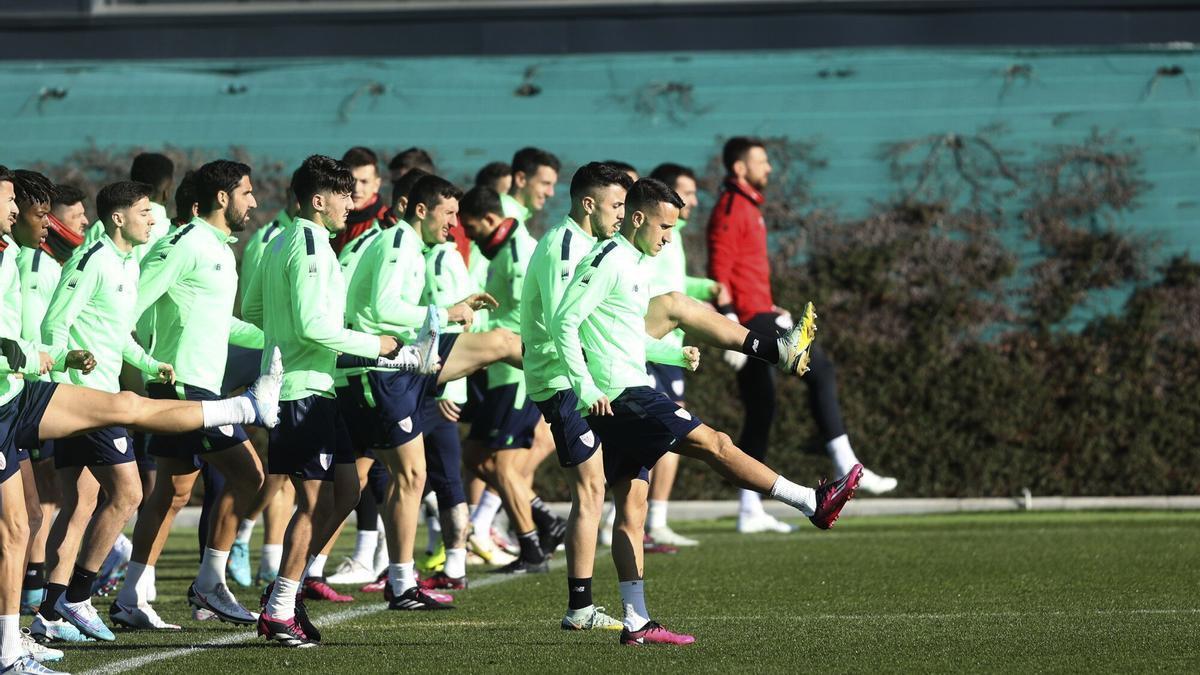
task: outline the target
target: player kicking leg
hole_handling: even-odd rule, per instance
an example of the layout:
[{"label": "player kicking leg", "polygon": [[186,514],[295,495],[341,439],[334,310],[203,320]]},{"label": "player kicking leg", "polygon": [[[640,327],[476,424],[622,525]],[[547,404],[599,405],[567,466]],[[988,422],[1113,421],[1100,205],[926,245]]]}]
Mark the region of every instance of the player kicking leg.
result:
[{"label": "player kicking leg", "polygon": [[[618,526],[612,553],[618,570],[625,613],[621,644],[691,644],[692,637],[670,632],[652,620],[645,608],[641,560],[649,470],[661,455],[677,446],[680,453],[703,460],[737,486],[770,495],[801,510],[820,529],[830,528],[853,493],[861,473],[861,465],[834,483],[821,482],[815,490],[792,483],[741,452],[731,441],[647,386],[644,364],[646,360],[644,332],[651,327],[646,315],[650,308],[646,260],[657,254],[669,240],[682,202],[674,192],[659,181],[648,179],[637,182],[629,193],[620,232],[609,241],[598,243],[580,263],[554,316],[552,332],[573,390],[580,401],[576,410],[587,411],[587,422],[604,444],[604,473],[617,496]],[[787,353],[778,357],[791,372],[802,371],[807,342],[802,353],[791,353],[791,345],[777,344]],[[699,354],[692,348],[685,348],[686,360],[694,364]],[[663,308],[659,310],[676,319],[687,311]],[[748,343],[747,348],[758,353],[765,347]],[[806,338],[811,342],[811,320]]]}]

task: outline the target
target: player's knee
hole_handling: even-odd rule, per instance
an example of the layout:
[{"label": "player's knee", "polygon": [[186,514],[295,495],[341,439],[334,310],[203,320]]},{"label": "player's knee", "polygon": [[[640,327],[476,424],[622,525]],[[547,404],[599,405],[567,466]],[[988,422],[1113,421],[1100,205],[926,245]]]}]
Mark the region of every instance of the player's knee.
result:
[{"label": "player's knee", "polygon": [[119,425],[132,425],[137,421],[139,412],[142,402],[142,398],[136,394],[126,391],[122,391],[114,394],[112,403],[113,415]]},{"label": "player's knee", "polygon": [[23,509],[8,509],[0,520],[0,528],[3,534],[5,548],[14,551],[24,550],[24,546],[30,535],[30,519]]},{"label": "player's knee", "polygon": [[422,488],[426,479],[426,472],[424,468],[409,466],[404,466],[400,470],[396,475],[397,482],[402,489],[409,490]]},{"label": "player's knee", "polygon": [[121,513],[131,516],[136,511],[142,500],[143,493],[140,481],[133,481],[128,485],[116,490],[114,495],[110,495],[110,499],[114,507]]},{"label": "player's knee", "polygon": [[31,535],[40,531],[44,524],[43,513],[39,503],[31,505],[27,505],[27,527],[28,531]]},{"label": "player's knee", "polygon": [[187,505],[190,500],[191,494],[190,490],[177,490],[172,493],[170,507],[173,512],[177,512]]}]

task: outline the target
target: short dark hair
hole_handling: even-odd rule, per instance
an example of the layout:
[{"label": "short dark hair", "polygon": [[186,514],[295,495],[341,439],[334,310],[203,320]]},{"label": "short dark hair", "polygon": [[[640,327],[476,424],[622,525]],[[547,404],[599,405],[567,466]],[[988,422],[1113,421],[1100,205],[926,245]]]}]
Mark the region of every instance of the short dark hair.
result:
[{"label": "short dark hair", "polygon": [[626,213],[630,214],[638,210],[645,211],[662,203],[669,204],[677,208],[683,208],[685,203],[673,189],[661,181],[653,178],[644,178],[637,181],[629,191],[626,198]]},{"label": "short dark hair", "polygon": [[86,201],[86,195],[82,190],[75,186],[67,184],[55,185],[51,198],[51,206],[69,206]]},{"label": "short dark hair", "polygon": [[590,162],[577,170],[572,179],[570,187],[570,194],[572,201],[576,201],[598,189],[614,185],[619,185],[628,191],[634,184],[633,179],[626,173],[606,162]]},{"label": "short dark hair", "polygon": [[175,218],[177,222],[186,222],[192,219],[192,207],[197,204],[196,191],[196,175],[194,171],[188,171],[181,179],[174,194]]},{"label": "short dark hair", "polygon": [[343,156],[341,161],[347,165],[351,170],[364,166],[373,166],[378,172],[378,157],[375,152],[364,146],[355,146],[346,151]]},{"label": "short dark hair", "polygon": [[427,173],[434,173],[435,167],[432,157],[426,150],[416,147],[411,147],[399,153],[391,159],[388,165],[388,170],[403,170],[406,174],[415,169],[420,169]]},{"label": "short dark hair", "polygon": [[475,186],[493,186],[496,180],[513,175],[511,165],[500,161],[488,163],[477,172],[474,181]]},{"label": "short dark hair", "polygon": [[693,170],[687,167],[673,163],[663,163],[654,168],[649,177],[660,181],[674,189],[680,177],[687,177],[696,182],[696,176]]},{"label": "short dark hair", "polygon": [[521,172],[528,176],[532,175],[542,166],[547,166],[558,172],[561,168],[561,164],[558,158],[550,152],[534,147],[525,147],[515,153],[512,160],[511,169],[513,173]]},{"label": "short dark hair", "polygon": [[50,204],[53,196],[54,186],[50,180],[40,173],[28,170],[21,169],[13,172],[13,182],[15,194],[15,199],[19,207],[23,209],[36,204]]},{"label": "short dark hair", "polygon": [[734,164],[738,161],[744,160],[751,149],[756,147],[765,149],[765,144],[761,139],[754,137],[737,136],[729,139],[725,144],[723,148],[722,157],[723,164],[727,172],[732,173]]},{"label": "short dark hair", "polygon": [[427,175],[420,178],[410,191],[404,217],[406,221],[413,224],[415,216],[415,208],[417,204],[425,204],[427,209],[433,209],[444,199],[460,199],[463,195],[462,191],[446,179],[435,175]]},{"label": "short dark hair", "polygon": [[13,182],[13,177],[11,171],[6,167],[0,164],[0,182]]},{"label": "short dark hair", "polygon": [[105,223],[110,223],[112,214],[119,209],[130,208],[143,197],[149,198],[154,191],[154,187],[145,183],[134,181],[120,181],[103,186],[96,197],[98,216]]},{"label": "short dark hair", "polygon": [[173,179],[175,167],[173,161],[165,155],[158,153],[139,153],[133,160],[130,171],[130,180],[149,184],[157,188],[169,180]]},{"label": "short dark hair", "polygon": [[195,199],[198,204],[200,212],[205,213],[211,212],[216,206],[216,198],[218,193],[224,191],[231,194],[243,177],[251,175],[251,168],[246,164],[235,161],[222,159],[206,163],[194,172]]},{"label": "short dark hair", "polygon": [[623,161],[617,160],[606,160],[604,163],[609,165],[623,172],[631,173],[639,175],[641,174],[633,165]]},{"label": "short dark hair", "polygon": [[465,194],[460,201],[460,213],[461,217],[482,218],[490,214],[503,215],[503,209],[499,193],[490,186],[483,185],[474,187]]},{"label": "short dark hair", "polygon": [[431,174],[423,169],[417,168],[413,168],[406,173],[400,178],[392,183],[392,195],[391,204],[395,205],[398,200],[402,197],[408,197],[414,185],[423,177]]},{"label": "short dark hair", "polygon": [[301,165],[293,174],[291,188],[298,202],[302,207],[311,202],[312,197],[321,192],[327,191],[337,194],[351,194],[355,183],[350,167],[347,163],[322,155],[312,155],[305,159]]}]

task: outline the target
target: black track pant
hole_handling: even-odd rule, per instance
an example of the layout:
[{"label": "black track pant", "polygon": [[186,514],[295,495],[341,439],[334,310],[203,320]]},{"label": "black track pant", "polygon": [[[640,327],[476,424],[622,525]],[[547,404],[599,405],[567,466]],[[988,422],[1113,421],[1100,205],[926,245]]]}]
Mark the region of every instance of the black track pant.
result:
[{"label": "black track pant", "polygon": [[[765,460],[770,438],[770,432],[776,411],[776,382],[777,366],[751,357],[737,375],[737,381],[745,412],[744,423],[738,445],[744,452],[761,461]],[[802,379],[809,389],[810,406],[823,440],[827,442],[845,433],[837,395],[836,373],[833,363],[819,345],[813,345],[810,370]],[[762,313],[745,323],[750,330],[768,334],[780,334],[774,313]]]}]

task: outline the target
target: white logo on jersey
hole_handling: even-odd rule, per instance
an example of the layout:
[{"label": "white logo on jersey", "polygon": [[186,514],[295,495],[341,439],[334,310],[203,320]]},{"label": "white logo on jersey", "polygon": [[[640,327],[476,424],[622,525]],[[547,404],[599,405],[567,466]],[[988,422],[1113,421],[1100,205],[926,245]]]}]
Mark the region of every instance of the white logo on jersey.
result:
[{"label": "white logo on jersey", "polygon": [[579,438],[580,442],[581,442],[589,448],[594,447],[595,438],[593,433],[590,429],[589,431],[583,434]]},{"label": "white logo on jersey", "polygon": [[114,447],[121,453],[124,454],[127,452],[128,448],[127,440],[124,436],[113,440]]},{"label": "white logo on jersey", "polygon": [[4,453],[0,452],[0,472],[7,468],[7,459]]},{"label": "white logo on jersey", "polygon": [[413,424],[411,416],[403,419],[398,422],[398,426],[406,433],[410,433],[413,428]]},{"label": "white logo on jersey", "polygon": [[680,408],[675,411],[675,415],[685,420],[692,420],[692,417],[688,411],[684,409]]},{"label": "white logo on jersey", "polygon": [[218,427],[218,429],[221,433],[227,437],[234,437],[234,429],[233,425],[223,425]]},{"label": "white logo on jersey", "polygon": [[756,353],[759,351],[760,341],[759,339],[755,338],[752,343],[752,350]]},{"label": "white logo on jersey", "polygon": [[671,384],[671,388],[676,396],[682,396],[684,392],[684,383],[682,379],[678,380],[674,380]]},{"label": "white logo on jersey", "polygon": [[319,460],[323,470],[329,470],[332,464],[333,460],[333,453],[321,453]]}]

